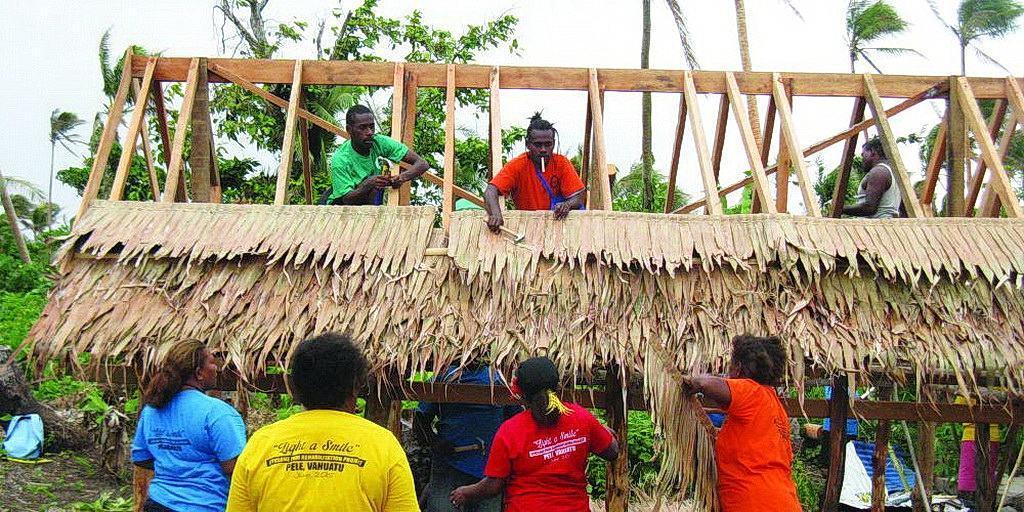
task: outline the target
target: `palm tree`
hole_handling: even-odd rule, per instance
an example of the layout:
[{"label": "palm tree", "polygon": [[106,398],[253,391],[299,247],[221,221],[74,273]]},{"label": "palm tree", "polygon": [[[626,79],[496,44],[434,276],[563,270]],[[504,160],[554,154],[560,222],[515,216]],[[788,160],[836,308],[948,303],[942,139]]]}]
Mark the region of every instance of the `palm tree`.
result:
[{"label": "palm tree", "polygon": [[7,190],[7,181],[0,172],[0,200],[4,209],[13,237],[21,258],[26,264],[31,264],[31,259],[21,231],[18,220],[18,216]]},{"label": "palm tree", "polygon": [[869,53],[883,53],[893,55],[909,53],[919,53],[911,49],[891,47],[871,47],[865,46],[885,37],[901,33],[908,27],[908,23],[902,19],[894,8],[883,0],[878,0],[872,3],[868,0],[850,0],[847,8],[846,25],[848,47],[851,73],[856,73],[856,61],[862,58],[878,73],[883,73],[869,57]]},{"label": "palm tree", "polygon": [[978,40],[982,38],[1001,38],[1016,30],[1018,18],[1024,13],[1024,6],[1016,0],[961,0],[958,10],[957,20],[955,25],[945,21],[934,0],[928,0],[931,8],[936,17],[952,31],[959,43],[960,49],[961,75],[966,75],[966,49],[971,46],[981,58],[997,65],[1006,70],[1004,66],[987,54],[977,46]]},{"label": "palm tree", "polygon": [[[652,126],[652,105],[650,92],[642,92],[642,132],[641,137],[642,147],[641,151],[642,171],[642,205],[645,210],[649,210],[653,206],[654,186],[652,177],[653,171]],[[648,69],[650,65],[651,17],[651,0],[642,0],[642,39],[640,65],[641,69]]]},{"label": "palm tree", "polygon": [[55,148],[58,143],[68,151],[74,153],[69,144],[82,144],[83,142],[78,135],[70,132],[85,122],[72,112],[62,112],[57,108],[51,113],[50,124],[51,128],[50,135],[51,149],[50,170],[48,186],[47,200],[47,227],[51,227],[53,220],[52,196]]}]

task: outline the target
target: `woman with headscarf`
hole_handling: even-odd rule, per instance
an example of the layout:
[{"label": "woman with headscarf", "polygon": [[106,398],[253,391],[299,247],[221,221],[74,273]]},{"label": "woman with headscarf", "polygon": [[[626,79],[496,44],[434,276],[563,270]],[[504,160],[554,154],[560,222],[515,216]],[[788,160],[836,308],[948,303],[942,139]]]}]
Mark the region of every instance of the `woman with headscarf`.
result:
[{"label": "woman with headscarf", "polygon": [[164,357],[158,370],[146,387],[142,397],[144,403],[132,445],[132,460],[135,465],[154,470],[143,510],[147,512],[222,511],[226,508],[230,478],[236,459],[245,446],[245,428],[242,418],[236,410],[221,400],[207,396],[204,392],[216,384],[218,366],[214,357],[201,341],[187,340],[174,344]]},{"label": "woman with headscarf", "polygon": [[774,387],[780,385],[785,371],[786,357],[779,338],[743,335],[734,338],[728,378],[704,375],[687,379],[684,391],[702,394],[720,407],[728,415],[718,435],[715,446],[719,497],[722,512],[762,511],[769,503],[771,510],[779,512],[799,512],[801,508],[792,476],[792,452],[788,417]]},{"label": "woman with headscarf", "polygon": [[553,362],[545,356],[525,360],[516,371],[511,390],[528,408],[503,423],[494,437],[483,479],[474,484],[456,488],[451,495],[452,504],[458,507],[500,494],[504,490],[505,512],[568,512],[589,511],[589,498],[587,493],[586,466],[589,454],[594,453],[607,461],[618,457],[619,448],[613,434],[588,411],[575,403],[564,403],[558,398],[559,374]]}]

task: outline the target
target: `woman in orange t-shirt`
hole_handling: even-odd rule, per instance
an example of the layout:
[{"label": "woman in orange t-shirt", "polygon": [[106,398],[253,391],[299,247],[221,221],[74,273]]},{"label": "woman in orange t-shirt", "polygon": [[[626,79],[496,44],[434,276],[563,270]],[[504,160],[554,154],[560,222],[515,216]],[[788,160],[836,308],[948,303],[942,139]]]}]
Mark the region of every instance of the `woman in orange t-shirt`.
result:
[{"label": "woman in orange t-shirt", "polygon": [[801,510],[791,470],[793,456],[789,433],[789,421],[774,387],[780,384],[785,371],[786,357],[779,338],[743,335],[734,337],[729,377],[697,376],[686,381],[687,392],[702,393],[726,412],[727,418],[716,440],[716,457],[719,501],[723,512],[763,511],[768,503],[775,512],[797,512]]}]

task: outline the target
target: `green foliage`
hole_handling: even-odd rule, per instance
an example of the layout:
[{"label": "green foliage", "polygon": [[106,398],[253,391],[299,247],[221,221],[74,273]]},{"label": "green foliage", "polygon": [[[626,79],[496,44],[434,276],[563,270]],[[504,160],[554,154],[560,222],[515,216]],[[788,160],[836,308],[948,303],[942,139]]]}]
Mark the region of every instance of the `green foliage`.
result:
[{"label": "green foliage", "polygon": [[1002,38],[1017,29],[1017,21],[1024,12],[1024,6],[1016,0],[962,0],[958,9],[958,30],[961,40],[968,44],[976,39],[983,37]]},{"label": "green foliage", "polygon": [[813,469],[813,459],[810,454],[800,453],[795,456],[793,460],[792,472],[797,491],[798,498],[801,504],[802,510],[819,510],[818,503],[818,499],[822,495],[826,482],[821,473],[817,472]]},{"label": "green foliage", "polygon": [[[831,171],[826,173],[823,164],[819,159],[818,164],[818,177],[814,185],[815,193],[822,208],[830,207],[839,173],[840,169],[837,167]],[[855,156],[852,163],[850,175],[848,178],[846,191],[844,195],[844,204],[850,203],[857,192],[864,175],[862,160],[860,156]]]},{"label": "green foliage", "polygon": [[[664,175],[657,171],[651,173],[654,189],[654,201],[650,210],[643,209],[643,163],[634,163],[629,173],[616,181],[613,193],[613,209],[619,211],[646,211],[654,213],[660,213],[664,211],[668,187],[667,181]],[[677,187],[674,204],[683,205],[689,201],[689,196]]]},{"label": "green foliage", "polygon": [[131,499],[122,497],[117,497],[108,492],[104,492],[95,500],[88,502],[74,502],[70,504],[71,509],[77,512],[131,512],[133,509],[133,503]]},{"label": "green foliage", "polygon": [[[645,490],[653,490],[660,468],[660,462],[657,457],[658,453],[655,449],[656,438],[653,423],[648,413],[640,411],[630,411],[627,418],[628,430],[629,474],[632,486]],[[592,454],[588,460],[587,477],[591,497],[598,499],[603,498],[605,494],[607,478],[607,462]],[[600,419],[605,422],[605,410],[591,410]]]},{"label": "green foliage", "polygon": [[846,23],[848,49],[851,62],[851,72],[855,72],[855,62],[861,58],[867,61],[877,72],[882,73],[879,69],[870,59],[869,54],[875,52],[897,55],[918,52],[904,48],[883,47],[881,48],[864,46],[884,37],[898,34],[906,30],[908,23],[902,19],[894,8],[883,0],[877,0],[873,2],[869,0],[851,0],[848,5]]}]

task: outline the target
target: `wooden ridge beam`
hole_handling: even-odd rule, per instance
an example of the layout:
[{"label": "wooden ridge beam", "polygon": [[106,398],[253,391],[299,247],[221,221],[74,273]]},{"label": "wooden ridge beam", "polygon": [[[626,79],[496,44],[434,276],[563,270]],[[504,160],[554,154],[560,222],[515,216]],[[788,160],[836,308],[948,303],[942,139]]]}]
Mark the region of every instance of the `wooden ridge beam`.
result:
[{"label": "wooden ridge beam", "polygon": [[[820,218],[821,212],[813,186],[810,181],[802,155],[799,150],[800,144],[796,134],[788,97],[783,88],[780,78],[774,82],[774,97],[780,122],[780,149],[786,149],[789,153],[788,158],[796,172],[801,192],[809,215]],[[781,197],[782,192],[777,192]]]},{"label": "wooden ridge beam", "polygon": [[190,64],[188,77],[186,81],[185,90],[174,133],[174,141],[171,149],[164,194],[162,201],[168,203],[175,202],[179,190],[179,186],[183,184],[183,153],[192,111],[192,107],[196,94],[199,70],[199,58],[194,58]]},{"label": "wooden ridge beam", "polygon": [[681,157],[681,151],[684,137],[687,118],[687,106],[685,95],[679,94],[679,106],[677,118],[677,123],[673,147],[666,194],[666,199],[664,207],[664,213],[670,213],[675,207],[675,195],[678,178],[678,173]]},{"label": "wooden ridge beam", "polygon": [[[685,82],[684,93],[684,99],[687,106],[687,113],[691,127],[691,132],[693,139],[700,172],[706,197],[710,197],[718,190],[718,186],[708,149],[694,82],[687,72]],[[720,201],[709,201],[705,212],[712,215],[724,215],[724,211]]]},{"label": "wooden ridge beam", "polygon": [[152,80],[157,58],[147,58],[146,70],[142,82],[137,91],[134,109],[128,125],[128,130],[122,146],[121,154],[109,196],[110,200],[121,200],[133,158],[136,152],[136,147],[141,129],[145,121],[145,112],[148,101],[148,94],[152,86]]},{"label": "wooden ridge beam", "polygon": [[919,201],[901,156],[884,107],[875,85],[873,75],[865,74],[864,78],[867,102],[872,111],[881,140],[889,159],[896,182],[900,189],[904,207],[909,217],[918,218],[924,216],[923,209]]},{"label": "wooden ridge beam", "polygon": [[740,130],[740,134],[751,170],[755,192],[759,197],[766,212],[772,214],[777,213],[774,202],[771,197],[768,183],[764,167],[760,159],[760,149],[755,139],[749,119],[746,114],[744,101],[741,95],[733,73],[726,71],[726,85],[733,116]]},{"label": "wooden ridge beam", "polygon": [[[393,63],[352,61],[309,61],[304,72],[303,83],[310,85],[344,85],[391,86],[393,78]],[[502,66],[501,89],[589,90],[588,68]],[[599,69],[602,90],[648,92],[682,92],[685,70]],[[792,82],[794,96],[864,96],[864,88],[860,75],[839,73],[788,73],[781,73],[783,79]],[[272,60],[217,58],[210,63],[253,83],[290,83],[292,66],[289,60]],[[881,75],[876,78],[879,93],[882,97],[907,98],[945,77],[935,76]],[[736,78],[741,94],[771,95],[772,72],[737,72]],[[489,88],[490,65],[459,64],[456,88]],[[186,57],[161,57],[155,72],[155,80],[166,82],[182,81],[186,79],[190,59]],[[447,84],[445,64],[406,63],[406,69],[418,75],[420,87],[443,87]],[[697,93],[726,93],[726,84],[722,71],[692,71]],[[1003,78],[971,77],[969,81],[979,99],[1005,98]],[[142,62],[134,62],[131,68],[133,77],[141,77],[144,71]],[[229,78],[217,72],[224,80]]]},{"label": "wooden ridge beam", "polygon": [[278,169],[274,205],[280,205],[288,204],[288,185],[294,149],[296,127],[302,94],[302,76],[303,60],[294,60],[293,77],[285,120],[285,126],[281,156],[281,161]]},{"label": "wooden ridge beam", "polygon": [[[858,133],[845,140],[842,158],[838,171],[833,192],[831,218],[841,218],[845,204],[845,197],[854,158],[857,149]],[[856,97],[850,123],[851,127],[858,125],[863,121],[866,107],[866,101],[864,97]]]}]

